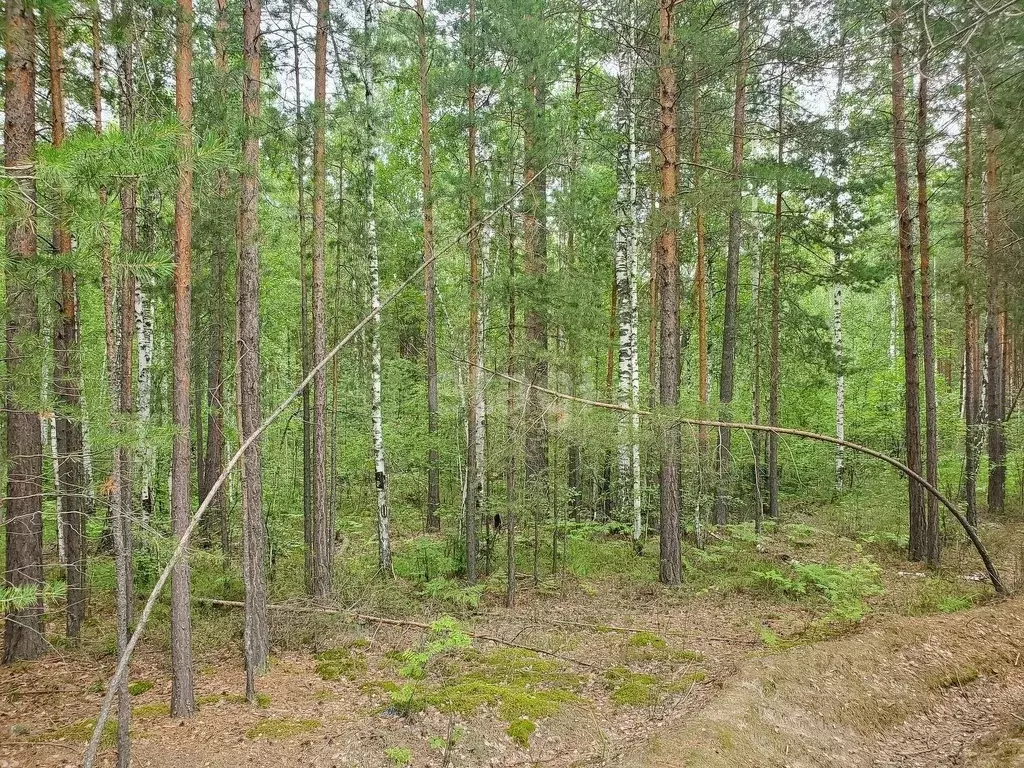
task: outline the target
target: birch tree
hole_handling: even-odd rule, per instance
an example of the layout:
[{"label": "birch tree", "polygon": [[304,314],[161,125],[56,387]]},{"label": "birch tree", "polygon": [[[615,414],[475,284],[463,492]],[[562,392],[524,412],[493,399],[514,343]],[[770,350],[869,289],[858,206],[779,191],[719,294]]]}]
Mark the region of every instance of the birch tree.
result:
[{"label": "birch tree", "polygon": [[631,511],[634,547],[638,552],[642,546],[643,525],[640,493],[639,434],[639,376],[638,353],[637,172],[636,128],[633,116],[636,60],[636,17],[634,0],[624,0],[619,9],[616,122],[618,149],[616,165],[617,193],[615,208],[615,279],[618,302],[618,398],[620,405],[633,409],[633,413],[621,419],[618,452],[618,469],[620,492],[619,508]]},{"label": "birch tree", "polygon": [[371,424],[377,509],[378,569],[381,574],[393,574],[390,534],[390,516],[388,479],[383,438],[381,389],[382,384],[381,329],[380,308],[381,304],[380,274],[375,189],[377,154],[377,142],[374,122],[375,116],[374,50],[376,25],[374,0],[364,0],[363,30],[364,34],[361,70],[364,89],[364,161],[367,256],[370,282],[370,306],[373,317],[371,324]]}]

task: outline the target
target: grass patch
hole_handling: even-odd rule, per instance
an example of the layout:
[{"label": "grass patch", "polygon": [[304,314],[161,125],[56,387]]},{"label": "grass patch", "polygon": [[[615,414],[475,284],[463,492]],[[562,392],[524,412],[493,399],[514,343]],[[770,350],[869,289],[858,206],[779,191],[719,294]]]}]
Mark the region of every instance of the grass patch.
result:
[{"label": "grass patch", "polygon": [[316,655],[316,673],[323,681],[336,681],[342,678],[353,680],[365,672],[367,667],[365,659],[361,654],[353,653],[349,647],[340,647],[325,651]]},{"label": "grass patch", "polygon": [[315,730],[322,726],[319,720],[309,719],[268,718],[250,728],[246,733],[247,738],[253,740],[264,738],[269,739],[282,739]]},{"label": "grass patch", "polygon": [[[42,742],[53,741],[89,742],[91,738],[96,725],[96,720],[91,718],[44,732],[33,740]],[[116,719],[108,719],[103,728],[101,739],[101,746],[107,748],[115,746],[117,741],[117,724]]]},{"label": "grass patch", "polygon": [[981,674],[980,670],[973,666],[964,666],[962,667],[957,667],[945,673],[933,677],[928,680],[928,684],[931,689],[942,690],[957,687],[962,687],[978,680]]},{"label": "grass patch", "polygon": [[170,715],[170,705],[164,702],[156,702],[137,706],[132,709],[133,716],[142,719],[147,719],[161,717],[165,717]]},{"label": "grass patch", "polygon": [[152,681],[144,680],[141,680],[130,683],[128,686],[128,691],[131,696],[137,696],[146,693],[154,687],[154,683]]},{"label": "grass patch", "polygon": [[655,706],[665,694],[686,693],[695,684],[707,680],[706,673],[700,670],[692,672],[675,681],[663,682],[653,675],[636,673],[625,667],[613,667],[605,673],[605,685],[610,691],[610,697],[617,705],[631,707]]}]

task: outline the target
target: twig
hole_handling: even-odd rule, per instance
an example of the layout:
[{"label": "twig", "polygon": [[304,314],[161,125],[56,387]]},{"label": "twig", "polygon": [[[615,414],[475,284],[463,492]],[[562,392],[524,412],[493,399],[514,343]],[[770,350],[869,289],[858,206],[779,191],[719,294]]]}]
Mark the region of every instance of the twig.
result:
[{"label": "twig", "polygon": [[[665,629],[653,629],[641,627],[627,627],[608,624],[592,624],[561,619],[543,618],[536,619],[548,624],[572,626],[600,632],[609,631],[636,634],[646,632],[683,637],[695,641],[704,641],[753,645],[759,645],[758,641],[710,636],[696,636],[681,630]],[[479,615],[496,618],[504,618],[499,614],[488,613]]]},{"label": "twig", "polygon": [[[313,613],[347,616],[358,621],[393,626],[402,626],[430,630],[432,625],[422,622],[384,617],[325,607],[280,605],[276,604],[268,604],[266,609],[284,612]],[[486,634],[466,631],[469,636],[479,640],[487,641],[517,649],[529,651],[548,656],[570,663],[593,669],[599,669],[597,665],[540,648],[520,644]],[[194,598],[195,602],[219,607],[244,608],[245,602],[198,597]]]}]

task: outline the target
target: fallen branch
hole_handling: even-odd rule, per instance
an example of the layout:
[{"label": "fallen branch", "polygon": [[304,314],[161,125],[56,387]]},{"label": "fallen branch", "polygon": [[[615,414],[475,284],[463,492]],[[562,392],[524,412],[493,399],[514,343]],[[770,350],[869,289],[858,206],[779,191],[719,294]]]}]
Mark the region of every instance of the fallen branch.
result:
[{"label": "fallen branch", "polygon": [[[510,197],[481,219],[442,248],[435,251],[430,258],[424,258],[402,283],[368,314],[320,360],[311,369],[295,389],[273,410],[253,433],[241,443],[203,499],[177,543],[175,548],[160,574],[139,616],[134,630],[118,660],[117,666],[108,686],[83,762],[83,768],[92,768],[99,750],[104,726],[110,714],[117,686],[126,673],[130,659],[154,608],[157,600],[175,565],[184,554],[192,536],[210,505],[244,454],[285,411],[289,405],[308,387],[315,377],[355,336],[408,288],[427,266],[451,250],[465,237],[484,226],[506,207],[516,200],[531,182],[526,182],[516,189]],[[551,164],[550,162],[537,173],[541,173]]]},{"label": "fallen branch", "polygon": [[[789,435],[842,446],[885,462],[916,482],[942,504],[955,518],[964,530],[980,556],[996,594],[1005,597],[1008,593],[984,545],[974,528],[951,502],[935,487],[919,474],[891,456],[867,447],[828,435],[790,428],[756,424],[681,417],[674,417],[673,422],[695,426],[756,431],[779,435]],[[556,398],[575,402],[599,408],[650,417],[654,415],[651,411],[630,408],[626,406],[578,397],[547,388],[482,366],[476,365],[482,370],[493,375],[527,388],[532,388]]]},{"label": "fallen branch", "polygon": [[[414,621],[384,617],[325,607],[309,606],[294,606],[275,604],[268,604],[267,609],[272,611],[336,615],[345,616],[360,622],[396,626],[411,627],[428,631],[432,628],[430,624]],[[562,661],[593,669],[600,669],[597,665],[540,648],[520,644],[486,634],[467,631],[466,634],[475,639],[486,641],[521,650],[528,651],[558,659]],[[244,602],[200,597],[193,600],[198,603],[219,607],[236,608],[245,608]]]}]

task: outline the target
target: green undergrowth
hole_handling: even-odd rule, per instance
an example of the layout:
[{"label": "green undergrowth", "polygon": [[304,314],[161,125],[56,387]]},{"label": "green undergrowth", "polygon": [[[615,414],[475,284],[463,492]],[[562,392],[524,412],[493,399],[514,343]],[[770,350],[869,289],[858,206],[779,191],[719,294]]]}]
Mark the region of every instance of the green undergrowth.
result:
[{"label": "green undergrowth", "polygon": [[681,663],[686,662],[695,662],[703,660],[703,656],[698,652],[687,649],[677,649],[671,648],[663,637],[650,631],[641,631],[631,635],[625,644],[625,656],[628,661],[655,661]]},{"label": "green undergrowth", "polygon": [[624,666],[619,666],[608,670],[605,674],[605,686],[609,690],[612,701],[621,706],[634,707],[654,706],[666,695],[687,692],[694,684],[706,681],[706,673],[700,670],[690,672],[677,679],[669,681],[661,680],[655,675],[635,672]]},{"label": "green undergrowth", "polygon": [[407,716],[431,707],[444,713],[468,716],[485,709],[494,711],[508,724],[510,737],[518,743],[528,742],[533,729],[519,723],[536,721],[554,715],[565,705],[582,700],[579,694],[584,682],[580,676],[570,673],[557,661],[546,659],[531,651],[507,648],[484,652],[472,648],[469,637],[453,619],[445,618],[434,623],[429,635],[420,646],[394,655],[399,681],[382,680],[365,683],[362,687],[363,692],[382,693],[387,696],[387,712]]},{"label": "green undergrowth", "polygon": [[321,726],[320,721],[313,719],[268,718],[251,727],[246,733],[246,737],[251,740],[264,738],[269,739],[282,739],[315,730]]},{"label": "green undergrowth", "polygon": [[339,647],[327,650],[315,656],[316,661],[315,672],[323,681],[336,681],[342,678],[355,680],[366,671],[367,665],[365,655],[353,651],[351,647]]}]

